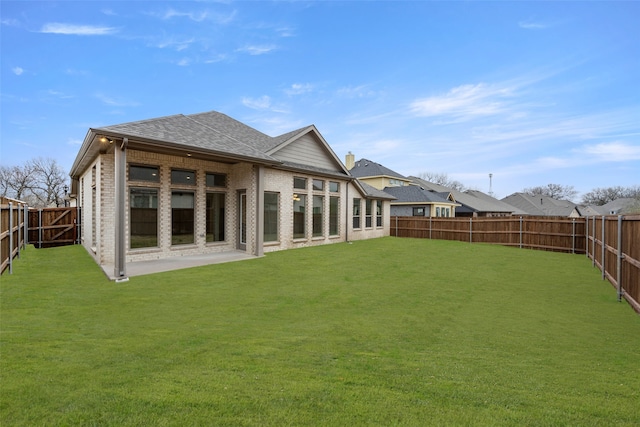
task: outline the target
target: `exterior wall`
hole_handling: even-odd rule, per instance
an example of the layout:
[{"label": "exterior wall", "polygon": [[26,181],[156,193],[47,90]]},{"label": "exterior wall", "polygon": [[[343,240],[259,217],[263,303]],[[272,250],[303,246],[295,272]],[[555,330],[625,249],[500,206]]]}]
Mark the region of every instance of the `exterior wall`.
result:
[{"label": "exterior wall", "polygon": [[[375,211],[375,205],[373,208],[374,217],[372,223],[372,227],[369,228],[365,226],[365,198],[359,192],[353,184],[349,184],[347,210],[348,214],[347,218],[348,230],[348,240],[354,241],[382,237],[390,235],[390,201],[383,199],[382,210],[382,227],[376,226]],[[353,212],[354,198],[359,198],[361,202],[361,227],[357,228],[353,228]],[[373,204],[377,200],[372,200]]]},{"label": "exterior wall", "polygon": [[[264,252],[271,252],[279,250],[319,245],[329,243],[342,242],[346,241],[346,220],[347,216],[346,209],[346,194],[348,181],[335,178],[318,177],[310,174],[296,173],[268,168],[265,172],[265,192],[275,192],[279,194],[279,211],[278,226],[279,238],[278,242],[264,242]],[[294,239],[293,234],[293,194],[307,194],[306,212],[307,210],[305,229],[306,237]],[[323,216],[323,237],[313,237],[313,217],[312,213],[313,201],[313,195],[324,195]],[[329,236],[329,204],[331,196],[339,197],[339,205],[338,234],[334,236]],[[308,181],[306,190],[292,188],[294,177],[304,178]],[[313,179],[318,179],[324,181],[324,191],[313,191]],[[329,181],[338,182],[340,185],[339,192],[330,192]]]},{"label": "exterior wall", "polygon": [[[158,190],[158,248],[152,248],[127,249],[126,262],[130,262],[180,256],[221,252],[235,249],[237,240],[237,190],[247,189],[247,204],[251,205],[253,182],[251,175],[252,165],[232,165],[207,161],[132,150],[127,150],[127,181],[126,186],[127,196],[125,201],[126,247],[130,248],[129,210],[130,188],[154,188]],[[206,242],[206,193],[219,190],[205,186],[207,172],[227,174],[227,188],[221,189],[225,194],[225,242]],[[171,245],[172,236],[171,199],[173,190],[182,190],[194,193],[194,244]],[[130,164],[153,166],[159,167],[160,182],[156,183],[133,182],[129,180],[129,168]],[[196,186],[171,185],[171,169],[181,169],[195,171]],[[104,218],[105,222],[115,235],[112,215],[111,220]],[[248,212],[252,212],[252,207],[248,205]],[[249,240],[246,249],[250,250]],[[113,256],[107,263],[112,263]],[[252,236],[248,233],[247,240]]]},{"label": "exterior wall", "polygon": [[430,211],[430,205],[391,205],[391,216],[413,216],[413,207],[422,207],[425,211],[425,216],[429,217]]},{"label": "exterior wall", "polygon": [[[247,218],[246,252],[255,253],[259,240],[256,235],[258,217],[258,167],[247,163],[230,164],[138,151],[129,149],[126,155],[125,237],[126,263],[132,262],[236,250],[238,246],[238,209],[239,191],[246,191]],[[264,168],[263,188],[265,192],[279,193],[278,242],[264,242],[264,252],[388,236],[390,223],[390,201],[383,201],[383,222],[381,227],[376,226],[375,209],[376,200],[372,200],[373,206],[373,227],[364,227],[365,200],[354,185],[345,179],[323,177],[268,168]],[[79,181],[80,191],[78,202],[83,207],[82,224],[82,244],[100,265],[113,265],[115,261],[115,156],[112,152],[99,155],[94,164],[82,174]],[[158,247],[130,249],[130,192],[131,188],[152,188],[158,191],[157,221]],[[194,193],[194,244],[172,245],[171,199],[173,190],[182,190]],[[206,242],[206,196],[208,192],[225,192],[225,240],[221,242]],[[293,238],[293,198],[295,193],[307,194],[305,238]],[[159,182],[129,181],[129,166],[133,165],[159,167]],[[323,236],[313,236],[313,195],[324,196],[323,215]],[[171,184],[171,169],[194,170],[196,178],[196,186]],[[338,234],[329,236],[330,222],[329,208],[331,196],[339,197]],[[227,186],[221,189],[206,187],[206,176],[207,172],[227,174]],[[362,227],[354,230],[352,218],[354,196],[362,200]],[[307,178],[307,190],[293,189],[293,177]],[[323,191],[313,191],[313,178],[324,181]],[[96,203],[92,203],[93,180],[92,166],[96,167],[95,181]],[[330,192],[330,181],[339,182],[339,192]],[[92,220],[95,216],[95,239],[92,238]]]}]

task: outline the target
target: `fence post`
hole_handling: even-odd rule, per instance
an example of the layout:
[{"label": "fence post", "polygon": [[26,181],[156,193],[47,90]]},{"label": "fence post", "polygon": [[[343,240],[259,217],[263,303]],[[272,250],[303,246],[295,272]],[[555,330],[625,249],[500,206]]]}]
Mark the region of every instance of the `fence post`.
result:
[{"label": "fence post", "polygon": [[618,302],[622,301],[622,297],[624,292],[622,281],[622,226],[622,215],[618,215],[617,228],[617,267],[617,292]]},{"label": "fence post", "polygon": [[23,224],[24,228],[24,247],[29,244],[28,224],[29,218],[29,209],[26,205],[24,211],[24,220]]},{"label": "fence post", "polygon": [[572,254],[575,254],[575,231],[576,225],[575,218],[572,218]]},{"label": "fence post", "polygon": [[432,239],[432,218],[430,214],[429,219],[429,239]]},{"label": "fence post", "polygon": [[395,237],[398,237],[398,216],[396,216],[395,219]]},{"label": "fence post", "polygon": [[473,243],[473,239],[472,222],[473,217],[470,217],[469,228],[470,243]]},{"label": "fence post", "polygon": [[602,278],[604,281],[606,276],[605,273],[605,254],[606,256],[605,247],[605,217],[603,214],[602,219],[602,235],[601,254],[602,258],[601,259]]},{"label": "fence post", "polygon": [[42,248],[42,209],[39,209],[38,212],[38,248]]},{"label": "fence post", "polygon": [[9,259],[9,274],[12,274],[13,254],[13,203],[9,201],[9,228],[8,226],[9,234],[9,251],[8,255]]},{"label": "fence post", "polygon": [[592,264],[595,268],[595,254],[596,230],[596,215],[594,215],[593,218],[593,228],[592,226],[593,232],[593,249],[592,247],[593,253],[592,260]]},{"label": "fence post", "polygon": [[585,223],[585,235],[586,253],[587,259],[589,256],[589,218],[587,215]]},{"label": "fence post", "polygon": [[522,248],[523,246],[523,218],[521,215],[519,218],[519,228],[520,226],[519,233],[519,248]]}]

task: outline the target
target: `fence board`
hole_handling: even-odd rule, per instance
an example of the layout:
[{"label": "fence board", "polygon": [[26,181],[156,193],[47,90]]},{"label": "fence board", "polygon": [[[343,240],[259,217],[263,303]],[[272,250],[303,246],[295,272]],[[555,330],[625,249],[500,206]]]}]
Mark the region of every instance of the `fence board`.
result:
[{"label": "fence board", "polygon": [[74,244],[78,241],[78,234],[77,230],[78,224],[79,208],[73,207],[64,207],[62,208],[32,209],[29,212],[29,242],[33,243],[37,248],[44,248]]},{"label": "fence board", "polygon": [[21,251],[26,245],[24,227],[25,229],[25,214],[27,207],[24,202],[6,198],[0,198],[0,273],[8,271],[12,274],[13,259],[20,256]]}]

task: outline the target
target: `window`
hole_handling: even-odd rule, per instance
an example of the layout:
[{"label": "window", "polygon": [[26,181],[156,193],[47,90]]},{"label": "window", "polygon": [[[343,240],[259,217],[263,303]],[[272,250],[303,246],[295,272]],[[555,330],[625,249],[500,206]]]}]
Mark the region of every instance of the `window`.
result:
[{"label": "window", "polygon": [[334,236],[339,235],[339,197],[331,196],[329,200],[329,235]]},{"label": "window", "polygon": [[360,221],[361,217],[361,199],[359,198],[354,198],[353,201],[353,229],[357,229],[361,227]]},{"label": "window", "polygon": [[313,205],[312,228],[312,236],[315,237],[323,236],[323,221],[324,197],[315,195],[313,197]]},{"label": "window", "polygon": [[178,245],[194,243],[194,194],[189,192],[184,192],[174,191],[171,198],[172,230],[172,245]]},{"label": "window", "polygon": [[171,170],[171,183],[175,185],[196,185],[195,178],[195,172],[191,171],[179,170]]},{"label": "window", "polygon": [[446,208],[446,217],[450,217],[450,208]]},{"label": "window", "polygon": [[225,193],[206,193],[206,242],[219,242],[225,240]]},{"label": "window", "polygon": [[306,212],[305,208],[306,204],[306,195],[302,194],[297,194],[299,195],[294,195],[293,206],[293,235],[294,239],[306,238]]},{"label": "window", "polygon": [[206,186],[209,187],[226,187],[226,175],[224,174],[212,173],[206,173]]},{"label": "window", "polygon": [[138,181],[159,182],[159,168],[152,166],[147,166],[129,165],[129,181]]},{"label": "window", "polygon": [[366,210],[365,213],[365,227],[367,228],[371,228],[372,226],[372,201],[370,200],[366,200],[365,203]]},{"label": "window", "polygon": [[414,207],[413,210],[413,216],[425,216],[425,208],[423,207]]},{"label": "window", "polygon": [[382,227],[382,202],[381,200],[377,200],[376,203],[376,227]]},{"label": "window", "polygon": [[334,192],[336,193],[340,191],[340,183],[338,182],[329,181],[329,190],[330,192]]},{"label": "window", "polygon": [[279,240],[278,232],[279,198],[279,193],[274,193],[264,192],[264,242],[275,242]]},{"label": "window", "polygon": [[307,188],[307,182],[306,178],[304,178],[294,177],[294,189],[301,189],[306,190]]},{"label": "window", "polygon": [[324,182],[323,180],[313,179],[312,182],[313,190],[316,191],[323,191],[324,189]]},{"label": "window", "polygon": [[440,207],[436,207],[436,215],[434,216],[439,217],[440,217]]},{"label": "window", "polygon": [[154,189],[140,189],[132,188],[130,191],[130,248],[133,249],[137,248],[158,247],[157,229],[158,219],[157,213],[158,205],[158,190]]}]

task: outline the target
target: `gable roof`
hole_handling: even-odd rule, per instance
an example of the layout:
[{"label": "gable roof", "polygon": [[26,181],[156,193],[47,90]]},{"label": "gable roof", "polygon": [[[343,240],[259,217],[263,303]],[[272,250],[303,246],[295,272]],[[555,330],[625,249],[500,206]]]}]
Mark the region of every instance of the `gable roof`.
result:
[{"label": "gable roof", "polygon": [[423,188],[438,192],[448,192],[452,194],[456,202],[462,205],[460,212],[495,212],[510,213],[518,211],[514,207],[507,204],[486,194],[476,190],[468,190],[464,192],[459,191],[434,183],[425,180],[417,177],[411,176],[413,182]]},{"label": "gable roof", "polygon": [[523,211],[525,214],[539,216],[569,216],[577,206],[575,203],[565,200],[557,200],[547,196],[541,195],[532,196],[525,193],[515,193],[502,199],[502,201]]},{"label": "gable roof", "polygon": [[382,165],[367,159],[363,158],[355,162],[354,167],[350,171],[351,175],[358,178],[382,176],[387,176],[409,181],[410,180],[406,177]]},{"label": "gable roof", "polygon": [[391,194],[385,191],[380,190],[366,183],[357,179],[353,182],[358,185],[362,191],[363,196],[366,198],[378,199],[391,200],[395,200],[395,197]]},{"label": "gable roof", "polygon": [[383,191],[395,197],[396,201],[391,204],[403,203],[426,204],[439,203],[443,204],[458,205],[454,202],[447,199],[448,193],[443,194],[424,190],[416,186],[411,185],[409,186],[387,187]]},{"label": "gable roof", "polygon": [[[110,139],[128,139],[129,147],[167,153],[186,153],[231,162],[248,161],[272,166],[326,174],[333,176],[349,177],[349,173],[313,125],[275,137],[269,136],[222,113],[213,111],[189,115],[181,114],[94,128],[90,128],[72,167],[70,175],[75,178],[83,171],[97,154],[109,148],[99,141],[99,136],[106,136]],[[304,135],[311,132],[317,137],[314,141],[323,146],[317,151],[330,160],[317,164],[291,163],[272,154],[283,144],[291,144]]]}]

